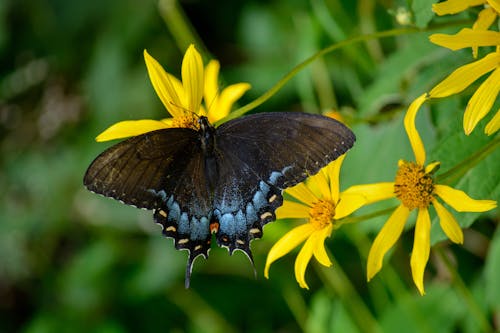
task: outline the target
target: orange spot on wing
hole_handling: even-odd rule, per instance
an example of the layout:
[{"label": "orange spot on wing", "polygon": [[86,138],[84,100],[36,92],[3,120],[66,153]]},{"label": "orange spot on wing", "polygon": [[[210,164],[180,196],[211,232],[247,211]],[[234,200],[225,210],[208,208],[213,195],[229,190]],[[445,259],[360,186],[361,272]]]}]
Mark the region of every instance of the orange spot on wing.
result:
[{"label": "orange spot on wing", "polygon": [[210,227],[210,231],[213,235],[213,233],[217,233],[219,229],[219,222],[217,221],[212,221],[210,224],[209,229]]}]

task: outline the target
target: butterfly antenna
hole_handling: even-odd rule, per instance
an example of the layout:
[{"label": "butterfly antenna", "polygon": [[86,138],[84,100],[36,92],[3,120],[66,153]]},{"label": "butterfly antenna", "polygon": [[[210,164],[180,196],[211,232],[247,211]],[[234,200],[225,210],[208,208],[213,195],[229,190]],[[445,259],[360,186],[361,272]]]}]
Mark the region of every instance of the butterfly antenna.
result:
[{"label": "butterfly antenna", "polygon": [[220,94],[220,89],[218,86],[216,93],[213,97],[211,101],[206,105],[207,109],[207,113],[208,115],[209,111],[212,107],[215,102],[215,101]]},{"label": "butterfly antenna", "polygon": [[200,116],[195,112],[184,107],[180,105],[175,104],[173,101],[169,101],[171,105],[182,110],[183,111],[187,114],[191,114],[198,119],[199,119]]}]

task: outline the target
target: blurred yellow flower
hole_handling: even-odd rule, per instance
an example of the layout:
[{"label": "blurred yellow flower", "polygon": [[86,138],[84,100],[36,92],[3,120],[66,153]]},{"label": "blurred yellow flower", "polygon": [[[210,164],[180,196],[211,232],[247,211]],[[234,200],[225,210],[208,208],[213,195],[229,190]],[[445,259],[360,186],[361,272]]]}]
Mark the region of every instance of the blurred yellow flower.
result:
[{"label": "blurred yellow flower", "polygon": [[496,9],[498,13],[500,10],[500,2],[497,0],[449,0],[438,3],[432,5],[432,9],[437,15],[456,14],[465,10],[471,7],[488,4],[490,6]]},{"label": "blurred yellow flower", "polygon": [[284,191],[295,200],[285,199],[284,204],[276,212],[278,219],[291,218],[303,219],[307,222],[292,229],[279,240],[271,249],[268,255],[265,267],[264,275],[268,279],[270,265],[278,259],[284,256],[305,241],[304,245],[297,256],[295,263],[295,276],[297,281],[302,288],[308,288],[305,278],[305,272],[308,264],[313,256],[323,265],[328,267],[332,264],[326,252],[324,245],[325,239],[331,235],[332,231],[340,227],[342,223],[341,219],[350,214],[364,204],[364,197],[357,194],[349,194],[339,193],[339,176],[341,165],[346,155],[342,155],[304,183],[300,183]]},{"label": "blurred yellow flower", "polygon": [[[152,120],[148,119],[118,122],[107,129],[96,138],[97,141],[105,141],[139,135],[148,132],[164,128],[177,127],[197,129],[199,125],[197,120],[200,115],[207,116],[211,122],[218,121],[228,114],[234,102],[242,96],[251,86],[247,83],[240,83],[229,86],[219,93],[218,83],[219,65],[218,61],[213,60],[204,68],[201,56],[194,46],[190,44],[183,58],[181,70],[182,82],[172,75],[166,72],[160,64],[144,49],[144,57],[149,76],[154,89],[165,107],[172,117],[160,120]],[[201,104],[203,96],[208,112]]]},{"label": "blurred yellow flower", "polygon": [[[472,28],[464,28],[455,35],[437,34],[430,35],[430,41],[438,45],[454,50],[471,47],[474,58],[477,58],[479,46],[496,46],[496,50],[477,61],[460,67],[441,82],[429,92],[428,98],[440,98],[459,93],[485,74],[491,72],[489,76],[479,87],[470,99],[465,111],[463,123],[464,131],[468,136],[480,121],[489,113],[500,91],[500,32],[487,30],[498,18],[500,7],[500,0],[449,0],[433,5],[433,10],[439,15],[454,14],[473,6],[488,5],[479,14]],[[500,116],[498,111],[485,127],[485,134],[490,135],[496,132],[500,127]]]},{"label": "blurred yellow flower", "polygon": [[367,279],[371,280],[382,268],[384,256],[400,237],[407,219],[413,209],[418,209],[413,248],[411,256],[411,267],[413,280],[420,293],[424,295],[424,271],[429,258],[430,248],[430,232],[431,222],[428,209],[432,204],[439,218],[441,227],[450,240],[459,244],[463,243],[463,234],[459,225],[451,213],[438,201],[438,197],[458,212],[482,212],[490,210],[496,207],[496,202],[492,200],[475,200],[471,198],[464,192],[445,185],[435,183],[433,175],[440,163],[435,162],[425,166],[426,153],[419,134],[415,126],[415,118],[418,110],[427,97],[424,93],[411,104],[405,117],[404,123],[415,157],[415,162],[399,161],[399,167],[394,182],[351,186],[343,194],[360,194],[364,196],[367,204],[390,198],[397,198],[401,203],[391,215],[375,239],[369,253],[367,265]]}]

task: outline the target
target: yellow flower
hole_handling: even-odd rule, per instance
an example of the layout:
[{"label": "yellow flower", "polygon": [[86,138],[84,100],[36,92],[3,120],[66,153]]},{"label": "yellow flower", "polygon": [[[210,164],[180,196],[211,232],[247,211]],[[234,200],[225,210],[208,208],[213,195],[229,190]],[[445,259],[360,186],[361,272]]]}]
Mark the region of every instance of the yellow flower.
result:
[{"label": "yellow flower", "polygon": [[497,0],[448,0],[432,5],[432,10],[438,15],[455,14],[465,10],[471,7],[488,4],[499,12],[500,12],[500,2]]},{"label": "yellow flower", "polygon": [[[500,0],[449,0],[433,5],[433,10],[439,15],[454,14],[473,6],[484,5],[489,5],[480,12],[476,21],[471,29],[465,28],[455,35],[437,34],[430,35],[430,41],[438,45],[454,50],[471,47],[474,58],[477,58],[479,46],[496,46],[496,51],[475,62],[460,67],[456,70],[429,92],[428,98],[440,98],[461,92],[479,78],[487,73],[492,72],[488,78],[483,82],[470,99],[465,111],[463,123],[464,131],[468,136],[481,119],[485,117],[492,107],[500,91],[500,44],[500,32],[487,30],[498,18],[500,10]],[[490,135],[496,132],[500,127],[500,116],[498,111],[485,127],[485,133]]]},{"label": "yellow flower", "polygon": [[[207,116],[212,123],[219,120],[228,114],[234,102],[244,94],[251,86],[245,82],[229,86],[219,94],[218,85],[219,63],[212,59],[205,69],[201,56],[194,46],[190,45],[186,51],[182,63],[181,70],[182,82],[172,75],[166,72],[160,64],[144,49],[144,57],[149,76],[154,89],[168,112],[173,117],[160,120],[152,120],[148,119],[118,122],[107,129],[96,138],[97,141],[105,141],[133,136],[164,128],[177,127],[197,129],[199,124],[197,120],[200,115]],[[201,103],[203,96],[208,109],[208,115]]]},{"label": "yellow flower", "polygon": [[415,126],[415,118],[418,110],[427,97],[425,93],[414,101],[410,106],[404,120],[404,124],[415,156],[415,162],[400,161],[398,170],[394,182],[363,185],[356,185],[343,192],[347,194],[361,194],[365,196],[367,204],[394,197],[400,200],[400,204],[389,218],[375,239],[369,253],[367,265],[367,279],[371,280],[375,274],[379,272],[382,267],[384,256],[400,237],[407,219],[413,209],[418,209],[413,248],[411,256],[411,267],[413,280],[420,293],[424,295],[424,271],[429,258],[430,248],[430,232],[431,222],[428,209],[432,204],[439,218],[441,228],[450,240],[459,244],[463,243],[463,234],[459,225],[451,213],[439,202],[438,197],[458,212],[482,212],[490,210],[496,207],[496,202],[492,200],[474,200],[465,193],[446,185],[436,184],[433,175],[440,163],[435,162],[425,166],[426,155],[424,147],[419,134]]},{"label": "yellow flower", "polygon": [[308,264],[313,256],[323,265],[328,267],[332,264],[326,252],[324,245],[325,239],[331,235],[332,231],[340,227],[342,223],[341,219],[360,207],[365,203],[364,197],[357,194],[349,194],[339,193],[339,176],[341,165],[345,156],[343,155],[306,181],[284,191],[296,200],[285,200],[283,205],[276,212],[278,219],[289,218],[303,219],[308,222],[291,230],[280,239],[271,249],[268,255],[265,267],[264,275],[268,279],[270,264],[287,254],[304,241],[305,243],[298,255],[295,262],[295,276],[297,281],[302,288],[308,288],[305,278],[305,272]]},{"label": "yellow flower", "polygon": [[[491,109],[500,91],[500,50],[487,55],[483,58],[474,62],[460,67],[453,72],[430,91],[428,95],[429,98],[440,98],[459,93],[469,86],[480,77],[489,72],[493,72],[489,76],[479,87],[468,102],[464,115],[463,125],[465,134],[469,135],[473,130],[479,121],[483,119]],[[485,129],[485,133],[490,135],[496,132],[500,126],[499,110],[498,109],[496,115],[490,120]]]},{"label": "yellow flower", "polygon": [[245,92],[251,88],[250,84],[246,83],[238,83],[228,86],[220,92],[219,87],[218,77],[220,66],[219,62],[215,60],[211,60],[208,64],[205,69],[204,99],[207,112],[207,116],[210,122],[214,123],[222,119],[228,115],[232,106]]}]

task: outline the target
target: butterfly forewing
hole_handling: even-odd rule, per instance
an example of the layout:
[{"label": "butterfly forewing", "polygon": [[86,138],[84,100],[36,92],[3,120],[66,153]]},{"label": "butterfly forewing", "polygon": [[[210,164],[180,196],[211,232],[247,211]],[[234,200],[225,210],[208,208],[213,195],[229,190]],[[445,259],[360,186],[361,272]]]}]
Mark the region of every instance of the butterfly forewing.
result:
[{"label": "butterfly forewing", "polygon": [[304,113],[261,113],[234,120],[220,126],[217,130],[217,147],[223,152],[229,151],[238,156],[236,160],[247,166],[263,180],[268,180],[271,176],[270,183],[282,189],[294,185],[302,181],[307,177],[316,173],[322,168],[351,148],[355,140],[354,134],[344,125],[333,119],[321,116]]},{"label": "butterfly forewing", "polygon": [[[194,155],[201,154],[197,140],[198,132],[188,129],[166,129],[151,132],[128,139],[109,148],[98,156],[89,167],[84,177],[84,184],[89,190],[121,201],[127,204],[136,206],[140,208],[153,209],[158,207],[159,199],[158,192],[163,191],[167,193],[173,192],[175,187],[179,186],[182,181],[181,177],[185,167]],[[192,175],[183,175],[188,177],[185,181],[191,184]]]}]

